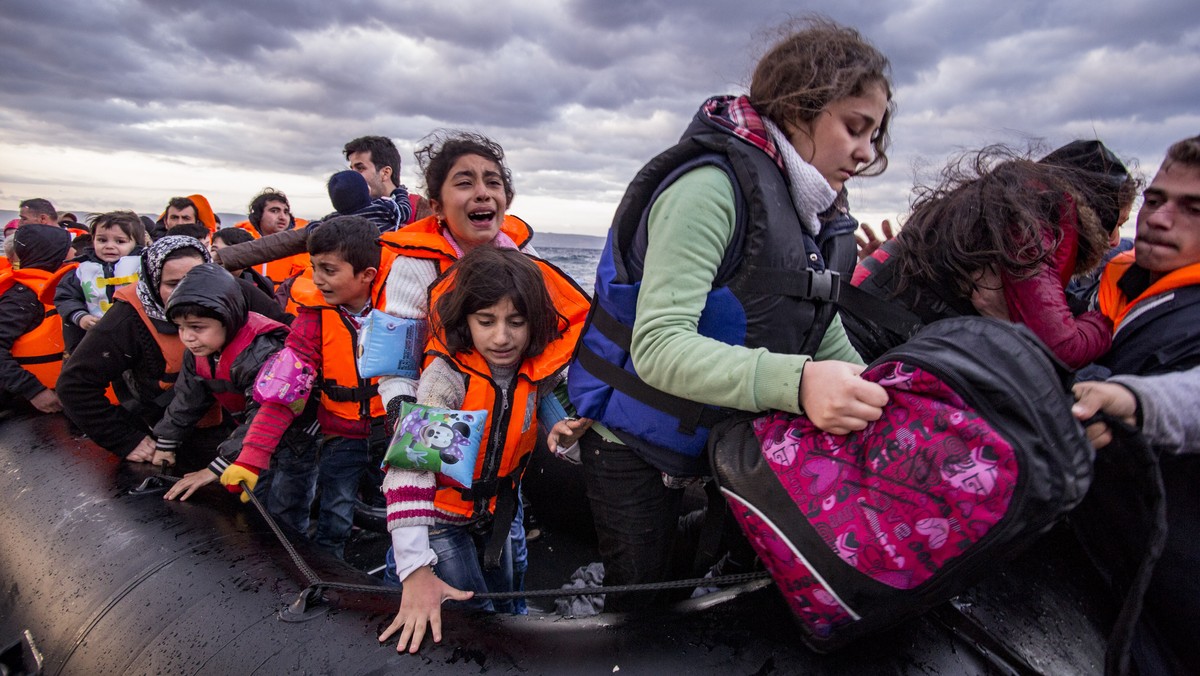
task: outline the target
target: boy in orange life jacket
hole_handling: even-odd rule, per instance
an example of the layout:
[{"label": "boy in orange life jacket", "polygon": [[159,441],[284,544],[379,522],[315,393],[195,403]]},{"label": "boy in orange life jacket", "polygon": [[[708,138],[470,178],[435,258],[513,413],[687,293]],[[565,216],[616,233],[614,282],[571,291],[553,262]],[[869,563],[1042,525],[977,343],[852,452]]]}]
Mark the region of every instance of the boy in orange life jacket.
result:
[{"label": "boy in orange life jacket", "polygon": [[[384,309],[384,284],[393,254],[384,254],[378,242],[378,230],[369,220],[353,216],[341,216],[330,219],[308,233],[307,249],[313,265],[313,280],[298,277],[290,292],[299,309],[286,344],[300,361],[312,366],[318,375],[312,397],[319,397],[317,416],[324,438],[320,450],[318,481],[321,491],[321,505],[314,541],[340,557],[351,531],[353,511],[360,479],[369,466],[379,464],[386,446],[385,413],[378,394],[377,378],[365,379],[358,374],[355,356],[360,325],[372,309]],[[270,466],[271,456],[293,413],[284,405],[266,402],[246,435],[241,454],[220,479],[232,491],[244,480],[252,489],[259,473]],[[308,490],[307,477],[279,472],[272,477],[272,484],[283,483],[292,491]]]},{"label": "boy in orange life jacket", "polygon": [[42,413],[61,412],[61,404],[54,390],[62,362],[63,345],[61,321],[53,307],[53,293],[60,279],[75,267],[60,267],[70,245],[70,234],[58,226],[30,223],[19,227],[14,237],[13,254],[15,262],[0,272],[0,366],[0,393],[26,399]]}]

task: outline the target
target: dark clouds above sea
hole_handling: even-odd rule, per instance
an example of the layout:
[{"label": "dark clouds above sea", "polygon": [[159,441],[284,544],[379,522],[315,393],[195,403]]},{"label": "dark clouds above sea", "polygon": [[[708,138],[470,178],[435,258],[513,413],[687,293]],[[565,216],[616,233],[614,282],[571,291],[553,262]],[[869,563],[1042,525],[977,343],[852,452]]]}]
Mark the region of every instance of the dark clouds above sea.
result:
[{"label": "dark clouds above sea", "polygon": [[[508,150],[520,194],[616,203],[637,166],[675,140],[699,102],[712,93],[742,92],[754,61],[796,2],[612,1],[481,3],[214,1],[107,2],[8,0],[0,13],[0,148],[30,144],[196,160],[236,169],[326,176],[345,140],[377,132],[396,139],[409,165],[416,142],[436,127],[475,128],[495,137]],[[1050,147],[1079,136],[1098,137],[1151,173],[1169,142],[1200,131],[1200,15],[1193,0],[1132,3],[1099,0],[976,2],[936,1],[847,1],[828,7],[830,17],[858,28],[892,59],[898,111],[893,130],[892,167],[883,177],[852,182],[855,202],[872,211],[904,210],[915,167],[937,168],[954,151],[1000,141],[1042,140]],[[0,158],[0,184],[56,177],[21,176],[21,170]],[[89,177],[66,168],[58,180],[86,185]]]}]

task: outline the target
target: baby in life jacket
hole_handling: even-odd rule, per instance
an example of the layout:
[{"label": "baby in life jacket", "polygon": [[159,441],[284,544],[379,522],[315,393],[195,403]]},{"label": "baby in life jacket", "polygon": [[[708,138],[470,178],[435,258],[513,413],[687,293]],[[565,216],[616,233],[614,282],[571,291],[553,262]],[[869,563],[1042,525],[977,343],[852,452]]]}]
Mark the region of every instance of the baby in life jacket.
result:
[{"label": "baby in life jacket", "polygon": [[137,282],[139,278],[141,248],[146,238],[145,228],[137,214],[131,211],[113,211],[95,215],[90,219],[91,235],[91,246],[74,260],[80,264],[73,273],[65,276],[60,282],[54,296],[54,303],[63,322],[63,335],[67,353],[72,352],[90,328],[95,325],[112,304],[115,292],[123,286]]}]

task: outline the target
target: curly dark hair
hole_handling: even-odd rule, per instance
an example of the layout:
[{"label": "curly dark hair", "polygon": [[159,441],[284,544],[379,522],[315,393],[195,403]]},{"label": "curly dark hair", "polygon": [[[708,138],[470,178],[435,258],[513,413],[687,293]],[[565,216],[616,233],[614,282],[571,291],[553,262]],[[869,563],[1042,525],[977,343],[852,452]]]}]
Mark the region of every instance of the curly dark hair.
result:
[{"label": "curly dark hair", "polygon": [[501,146],[484,135],[472,132],[452,130],[437,130],[422,139],[423,146],[414,153],[421,169],[425,185],[427,199],[441,201],[441,189],[455,162],[464,155],[477,155],[495,163],[500,171],[505,190],[506,203],[510,205],[515,195],[511,173],[504,161],[504,152]]},{"label": "curly dark hair", "polygon": [[505,298],[510,299],[516,311],[524,317],[529,328],[529,342],[523,357],[537,356],[552,342],[562,335],[566,322],[555,307],[539,268],[528,256],[514,249],[501,249],[491,246],[478,246],[464,255],[446,274],[454,275],[452,287],[437,299],[430,316],[431,329],[443,336],[447,348],[454,354],[474,349],[467,319],[469,315],[495,305]]},{"label": "curly dark hair", "polygon": [[832,102],[849,97],[862,96],[871,86],[881,86],[889,103],[872,141],[874,159],[858,174],[868,176],[881,174],[888,165],[886,150],[890,142],[889,124],[893,109],[889,60],[857,31],[821,16],[811,16],[788,22],[777,30],[782,35],[757,63],[751,81],[749,99],[754,108],[785,130],[793,120],[810,122]]},{"label": "curly dark hair", "polygon": [[949,289],[966,298],[973,292],[977,275],[988,268],[1015,280],[1029,279],[1044,268],[1063,239],[1064,210],[1073,208],[1079,237],[1075,274],[1085,274],[1098,266],[1108,248],[1109,232],[1119,225],[1116,214],[1133,202],[1139,182],[1123,169],[1101,178],[1092,172],[1030,159],[1029,154],[998,144],[960,155],[942,170],[939,185],[914,187],[915,198],[910,214],[897,238],[900,290],[914,282],[928,287]]}]

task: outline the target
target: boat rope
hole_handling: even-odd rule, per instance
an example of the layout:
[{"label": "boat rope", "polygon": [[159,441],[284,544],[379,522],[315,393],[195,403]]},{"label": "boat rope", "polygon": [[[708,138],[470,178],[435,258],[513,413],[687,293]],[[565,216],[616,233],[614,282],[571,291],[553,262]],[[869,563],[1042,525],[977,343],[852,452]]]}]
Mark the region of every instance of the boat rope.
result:
[{"label": "boat rope", "polygon": [[[565,587],[556,589],[528,590],[508,592],[476,592],[474,599],[504,600],[522,598],[566,597],[585,596],[595,594],[620,593],[671,589],[736,585],[769,578],[769,573],[765,571],[650,583],[604,586]],[[265,507],[243,481],[240,484],[243,490],[305,578],[308,587],[301,595],[310,595],[313,590],[331,590],[380,595],[402,595],[402,588],[397,587],[325,581],[321,580],[296,549]]]}]

